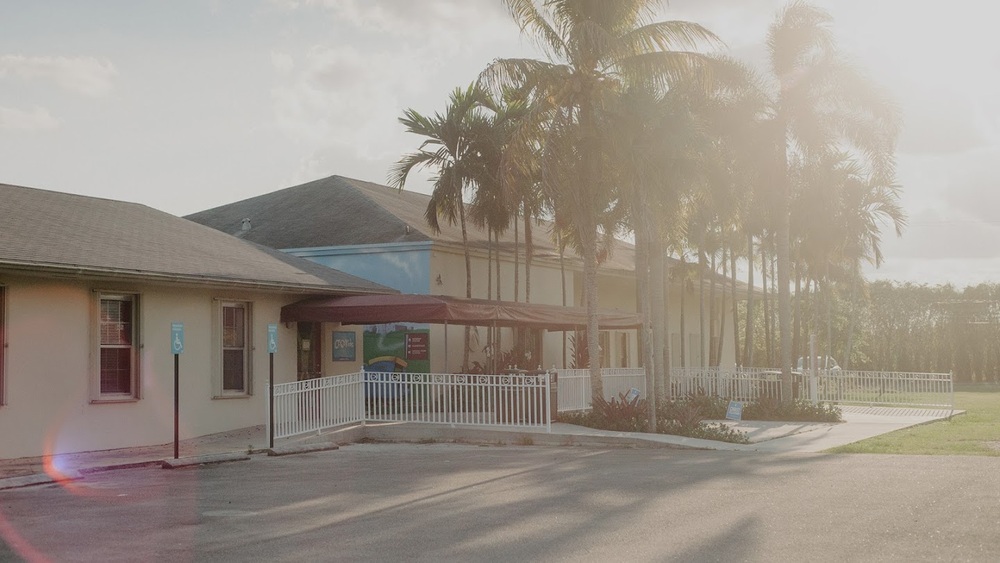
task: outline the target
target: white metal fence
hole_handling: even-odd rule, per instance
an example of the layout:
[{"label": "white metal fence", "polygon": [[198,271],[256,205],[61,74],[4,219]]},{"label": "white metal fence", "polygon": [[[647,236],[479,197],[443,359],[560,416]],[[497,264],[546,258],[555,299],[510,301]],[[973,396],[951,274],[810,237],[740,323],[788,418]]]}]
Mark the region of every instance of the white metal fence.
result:
[{"label": "white metal fence", "polygon": [[917,373],[861,371],[845,371],[820,372],[816,380],[816,395],[820,401],[843,403],[878,405],[882,406],[889,405],[952,408],[955,402],[952,373]]},{"label": "white metal fence", "polygon": [[274,385],[274,438],[281,438],[309,432],[313,432],[346,424],[365,421],[364,389],[361,372],[349,374],[278,384]]},{"label": "white metal fence", "polygon": [[550,378],[547,373],[536,375],[481,375],[361,372],[274,385],[274,437],[281,438],[364,421],[386,421],[475,425],[509,428],[513,427],[551,430]]},{"label": "white metal fence", "polygon": [[508,375],[423,374],[409,373],[377,373],[365,372],[366,420],[481,425],[500,427],[533,427],[551,430],[549,374],[531,375],[512,374]]},{"label": "white metal fence", "polygon": [[[590,409],[592,402],[592,392],[589,369],[563,369],[557,370],[558,398],[558,411],[568,411]],[[645,397],[646,383],[645,368],[601,368],[605,400],[610,400],[626,394],[633,388],[639,389],[641,397]]]},{"label": "white metal fence", "polygon": [[[552,398],[549,374],[531,375],[479,375],[358,372],[349,374],[274,385],[274,437],[281,438],[364,421],[388,421],[532,428],[551,430]],[[807,373],[793,373],[793,393],[795,398],[820,402],[882,406],[954,408],[952,374],[852,371],[820,371],[813,377]],[[674,397],[702,394],[747,402],[767,397],[781,398],[780,371],[772,369],[748,368],[673,368],[671,372],[671,392]],[[589,369],[558,370],[558,411],[584,410],[591,407],[591,390]],[[642,398],[646,396],[646,378],[644,368],[604,368],[602,372],[605,398],[609,400],[637,388]]]},{"label": "white metal fence", "polygon": [[[808,373],[793,373],[793,398],[818,402],[890,406],[949,408],[954,407],[952,374],[824,370],[817,370],[815,378]],[[781,399],[781,371],[773,368],[672,368],[670,375],[671,396],[678,397],[701,394],[739,401],[751,402],[766,398]],[[589,369],[558,370],[558,411],[588,409],[591,405],[591,392]],[[616,398],[633,387],[639,389],[641,398],[646,396],[645,371],[641,368],[615,370],[604,368],[602,374],[606,399]]]}]

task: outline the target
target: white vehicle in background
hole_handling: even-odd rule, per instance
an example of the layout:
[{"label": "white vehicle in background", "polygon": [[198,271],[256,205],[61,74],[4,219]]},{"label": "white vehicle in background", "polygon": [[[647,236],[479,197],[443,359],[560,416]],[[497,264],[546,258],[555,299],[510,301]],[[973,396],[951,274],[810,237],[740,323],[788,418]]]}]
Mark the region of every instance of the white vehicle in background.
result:
[{"label": "white vehicle in background", "polygon": [[[815,359],[815,368],[821,372],[829,372],[832,374],[838,374],[842,371],[840,366],[834,358],[830,356],[817,356]],[[797,368],[793,371],[797,373],[802,373],[814,366],[809,365],[809,358],[805,357],[798,357]]]}]

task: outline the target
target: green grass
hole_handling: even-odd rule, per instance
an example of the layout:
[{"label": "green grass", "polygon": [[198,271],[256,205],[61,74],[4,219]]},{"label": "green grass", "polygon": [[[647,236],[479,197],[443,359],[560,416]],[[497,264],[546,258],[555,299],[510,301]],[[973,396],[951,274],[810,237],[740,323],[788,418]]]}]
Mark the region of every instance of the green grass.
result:
[{"label": "green grass", "polygon": [[955,393],[955,409],[967,411],[950,419],[904,429],[873,438],[827,450],[831,453],[868,453],[891,454],[1000,456],[1000,389],[996,386],[966,387]]}]

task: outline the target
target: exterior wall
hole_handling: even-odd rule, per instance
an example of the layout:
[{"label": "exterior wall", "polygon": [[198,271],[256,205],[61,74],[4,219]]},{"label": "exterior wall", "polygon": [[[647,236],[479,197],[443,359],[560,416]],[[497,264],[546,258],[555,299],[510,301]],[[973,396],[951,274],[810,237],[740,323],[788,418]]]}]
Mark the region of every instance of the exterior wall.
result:
[{"label": "exterior wall", "polygon": [[[430,242],[372,245],[361,245],[285,250],[290,253],[347,273],[373,281],[409,294],[441,293],[432,291],[430,272]],[[366,350],[363,327],[334,328],[335,324],[331,327],[323,326],[324,345],[323,374],[328,375],[346,373],[360,369],[364,364],[365,357],[380,357],[384,354],[371,346]],[[327,349],[332,350],[332,334],[334,330],[356,330],[357,362],[332,361],[332,353],[326,353]],[[429,329],[433,332],[434,328],[425,324],[401,323],[416,331]],[[434,336],[428,350],[433,363],[429,371],[434,371]],[[417,372],[426,369],[426,361],[411,364]],[[368,325],[375,330],[388,329],[389,325],[376,326]],[[464,295],[464,287],[460,295]]]},{"label": "exterior wall", "polygon": [[396,289],[404,293],[417,294],[439,293],[431,290],[430,259],[430,243],[399,243],[380,245],[363,245],[285,250],[291,254],[305,258],[328,267]]},{"label": "exterior wall", "polygon": [[[340,375],[350,373],[355,373],[361,370],[363,365],[363,327],[354,325],[341,325],[337,323],[323,323],[323,353],[322,372],[323,376]],[[334,337],[334,332],[351,332],[355,334],[355,361],[333,360]]]},{"label": "exterior wall", "polygon": [[[466,295],[464,256],[460,248],[432,247],[430,243],[405,243],[400,244],[299,249],[288,252],[395,288],[406,293],[449,295],[462,297]],[[464,326],[431,325],[431,372],[455,372],[461,368]],[[635,311],[637,304],[633,276],[605,272],[598,275],[598,298],[600,307]],[[558,305],[563,303],[562,281],[558,263],[551,260],[535,260],[532,265],[531,302]],[[639,365],[640,337],[636,330],[612,331],[602,337],[608,345],[603,363],[611,367],[634,367]],[[698,293],[689,291],[685,298],[685,335],[683,342],[686,366],[702,365],[691,352],[698,349],[700,335]],[[572,346],[563,343],[569,336],[559,331],[547,332],[542,336],[542,356],[534,367],[567,367],[572,361]],[[472,295],[476,298],[496,297],[496,272],[491,269],[485,254],[474,252],[472,256]],[[681,355],[674,340],[680,336],[680,285],[675,283],[669,292],[670,322],[669,337],[675,367]],[[514,300],[514,266],[510,254],[503,254],[500,260],[500,295],[503,300]],[[582,306],[582,272],[566,269],[566,303],[571,306]],[[726,299],[726,321],[721,366],[734,366],[731,303]],[[470,360],[486,365],[487,328],[473,327]],[[524,301],[526,288],[522,253],[519,274],[518,301]],[[501,330],[501,350],[511,349],[513,337],[510,330]],[[331,368],[343,369],[342,363]],[[492,296],[486,293],[492,286]]]},{"label": "exterior wall", "polygon": [[[182,439],[265,423],[268,377],[267,324],[278,322],[280,307],[302,297],[203,289],[186,289],[149,285],[17,277],[0,274],[0,283],[7,285],[6,346],[6,405],[0,407],[0,459],[168,443],[173,440],[173,358],[170,347],[170,323],[183,321],[185,329],[184,350],[179,359],[180,399],[180,435]],[[124,402],[94,402],[91,395],[92,359],[97,354],[95,334],[97,323],[93,309],[95,289],[139,294],[138,321],[139,368],[138,399]],[[219,338],[214,319],[218,298],[252,302],[250,396],[235,398],[213,398],[213,365]],[[279,324],[279,339],[275,362],[276,382],[296,380],[295,327]]]},{"label": "exterior wall", "polygon": [[[464,297],[466,293],[466,277],[464,255],[459,251],[436,250],[432,253],[430,265],[431,293]],[[563,301],[561,274],[557,264],[553,267],[550,261],[534,260],[531,271],[530,302],[539,304],[562,305]],[[449,326],[447,332],[448,353],[446,366],[443,352],[445,333],[444,326],[431,326],[432,345],[436,351],[432,358],[432,370],[458,371],[461,366],[463,355],[464,326]],[[486,255],[472,254],[472,294],[474,298],[496,298],[496,279],[495,262],[491,269]],[[529,369],[539,367],[562,367],[563,333],[544,331],[542,338],[542,356],[530,366],[518,366]],[[514,268],[511,256],[503,255],[500,260],[500,296],[502,300],[514,301]],[[472,350],[470,360],[486,365],[487,359],[485,348],[488,344],[487,327],[472,327]],[[523,260],[518,266],[518,288],[517,301],[525,302],[527,288]],[[566,270],[566,303],[571,306],[575,300],[572,283],[573,270]],[[513,346],[513,335],[511,330],[502,328],[500,350],[508,350]],[[487,294],[492,288],[492,295]]]},{"label": "exterior wall", "polygon": [[[681,289],[679,284],[672,284],[668,292],[669,324],[669,340],[671,347],[671,363],[673,367],[700,367],[702,364],[697,357],[702,330],[700,319],[700,296],[698,290],[689,288],[684,297],[684,337],[681,341]],[[734,353],[735,347],[732,331],[732,303],[729,297],[717,296],[717,307],[725,306],[725,315],[723,325],[716,321],[715,334],[717,338],[722,330],[723,343],[720,367],[735,367]],[[709,308],[706,302],[705,311],[706,317],[704,331],[708,332],[710,324],[708,318]],[[706,337],[704,346],[706,358],[703,360],[706,364],[710,341]],[[681,351],[677,348],[679,344],[684,347],[683,364]],[[706,288],[706,298],[708,293]]]}]

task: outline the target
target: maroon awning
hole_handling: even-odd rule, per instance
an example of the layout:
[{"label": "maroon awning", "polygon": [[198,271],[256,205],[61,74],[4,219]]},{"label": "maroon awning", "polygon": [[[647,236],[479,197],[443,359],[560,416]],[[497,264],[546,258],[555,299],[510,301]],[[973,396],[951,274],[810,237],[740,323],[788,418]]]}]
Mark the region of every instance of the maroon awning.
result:
[{"label": "maroon awning", "polygon": [[[390,294],[308,299],[284,306],[281,310],[281,322],[337,322],[343,324],[379,324],[399,322],[485,326],[545,328],[551,330],[570,330],[586,328],[587,314],[584,308],[478,299],[469,299],[446,296],[401,294]],[[604,310],[599,313],[599,326],[603,329],[622,329],[637,328],[641,323],[637,314]]]}]

